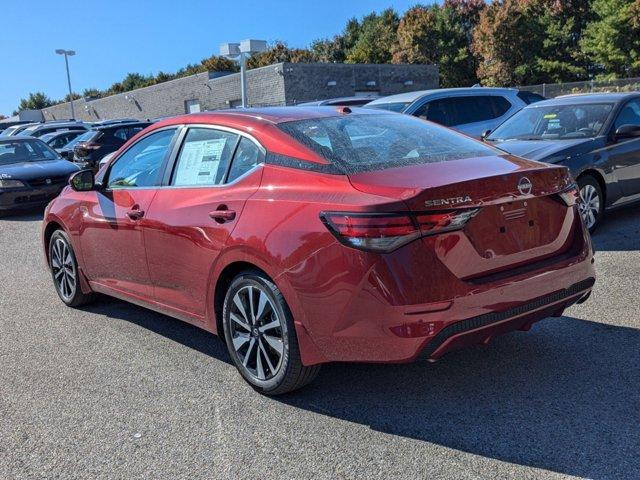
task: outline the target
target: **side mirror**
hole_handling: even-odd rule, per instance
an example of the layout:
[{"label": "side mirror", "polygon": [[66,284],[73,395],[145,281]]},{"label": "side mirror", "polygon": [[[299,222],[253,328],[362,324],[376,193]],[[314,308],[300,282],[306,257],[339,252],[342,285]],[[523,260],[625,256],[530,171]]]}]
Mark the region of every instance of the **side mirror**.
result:
[{"label": "side mirror", "polygon": [[483,141],[489,136],[492,131],[491,129],[488,129],[483,132],[482,133],[480,139]]},{"label": "side mirror", "polygon": [[622,139],[629,138],[640,137],[640,125],[626,124],[619,127],[615,132],[615,139]]},{"label": "side mirror", "polygon": [[69,179],[69,184],[73,190],[78,192],[89,191],[95,190],[95,179],[94,174],[92,170],[83,170],[73,174]]}]

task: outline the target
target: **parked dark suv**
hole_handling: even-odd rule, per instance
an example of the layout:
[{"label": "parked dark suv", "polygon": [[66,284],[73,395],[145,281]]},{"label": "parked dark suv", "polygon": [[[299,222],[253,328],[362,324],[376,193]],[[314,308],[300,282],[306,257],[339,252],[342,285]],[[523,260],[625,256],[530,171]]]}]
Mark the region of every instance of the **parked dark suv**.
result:
[{"label": "parked dark suv", "polygon": [[139,122],[109,124],[95,127],[82,136],[82,140],[75,144],[73,151],[73,161],[81,168],[90,168],[96,171],[100,161],[104,156],[117,150],[128,140],[136,134],[151,124],[151,122]]}]

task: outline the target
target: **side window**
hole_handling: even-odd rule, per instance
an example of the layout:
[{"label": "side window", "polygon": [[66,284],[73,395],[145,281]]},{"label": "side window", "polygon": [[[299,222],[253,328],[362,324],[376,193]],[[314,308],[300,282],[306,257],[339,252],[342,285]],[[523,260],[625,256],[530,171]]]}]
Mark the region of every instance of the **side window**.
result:
[{"label": "side window", "polygon": [[453,107],[453,102],[457,99],[450,98],[448,99],[439,99],[430,102],[424,106],[425,110],[422,117],[433,122],[446,126],[458,125],[455,109]]},{"label": "side window", "polygon": [[634,125],[640,125],[640,100],[632,100],[627,103],[621,110],[618,114],[615,121],[614,126],[614,130],[618,128],[623,125],[629,124]]},{"label": "side window", "polygon": [[512,106],[510,102],[505,98],[501,96],[492,96],[487,98],[491,106],[491,110],[493,113],[493,118],[497,118],[505,114]]},{"label": "side window", "polygon": [[256,166],[263,161],[263,153],[257,145],[249,139],[242,137],[240,141],[232,162],[227,181],[231,182],[244,174]]},{"label": "side window", "polygon": [[188,131],[177,159],[172,178],[171,184],[175,186],[186,186],[217,185],[223,182],[232,155],[238,139],[238,135],[231,133],[209,128],[190,128]]},{"label": "side window", "polygon": [[149,135],[136,142],[121,155],[113,165],[109,172],[108,187],[114,189],[118,188],[147,187],[158,185],[161,174],[162,164],[176,130],[177,129],[167,129]]}]

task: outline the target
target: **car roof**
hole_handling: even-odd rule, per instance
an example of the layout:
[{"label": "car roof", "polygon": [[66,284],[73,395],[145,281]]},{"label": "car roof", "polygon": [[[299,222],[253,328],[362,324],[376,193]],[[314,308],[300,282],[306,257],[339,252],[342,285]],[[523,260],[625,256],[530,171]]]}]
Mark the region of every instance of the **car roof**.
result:
[{"label": "car roof", "polygon": [[282,107],[243,108],[195,113],[168,118],[155,123],[157,127],[187,123],[234,123],[241,122],[258,125],[283,123],[285,122],[317,118],[338,117],[350,114],[367,115],[394,114],[390,112],[358,107],[328,106],[290,106]]},{"label": "car roof", "polygon": [[640,92],[618,92],[614,93],[589,93],[565,95],[542,101],[531,104],[527,108],[533,106],[556,105],[565,104],[569,105],[578,104],[605,103],[616,103],[631,98],[640,97]]},{"label": "car roof", "polygon": [[380,98],[377,96],[372,96],[353,96],[339,97],[300,103],[296,106],[324,106],[328,105],[333,106],[340,105],[340,102],[344,102],[361,101],[365,103]]},{"label": "car roof", "polygon": [[19,142],[37,141],[41,142],[43,141],[39,138],[30,136],[11,136],[7,137],[0,137],[0,143]]},{"label": "car roof", "polygon": [[121,122],[110,123],[102,125],[95,125],[90,128],[90,130],[101,130],[116,129],[124,127],[145,125],[146,126],[150,125],[153,122],[145,121],[127,121]]},{"label": "car roof", "polygon": [[393,103],[411,103],[423,97],[436,94],[441,95],[449,95],[454,96],[458,94],[479,93],[516,93],[518,89],[506,88],[480,87],[464,87],[462,88],[454,88],[434,89],[408,92],[384,97],[372,101],[369,105]]}]

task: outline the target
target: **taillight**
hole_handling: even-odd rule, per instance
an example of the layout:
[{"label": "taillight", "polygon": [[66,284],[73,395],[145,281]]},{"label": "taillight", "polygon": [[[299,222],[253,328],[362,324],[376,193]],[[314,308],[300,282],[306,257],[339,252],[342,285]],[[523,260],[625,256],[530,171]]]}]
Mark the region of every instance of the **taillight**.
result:
[{"label": "taillight", "polygon": [[460,229],[472,218],[478,213],[479,209],[467,209],[437,213],[427,213],[417,215],[417,220],[421,230],[424,235],[428,235]]},{"label": "taillight", "polygon": [[558,194],[563,201],[567,206],[573,206],[580,202],[581,198],[578,186],[574,184],[569,187],[563,191]]},{"label": "taillight", "polygon": [[345,245],[362,250],[383,253],[390,252],[422,236],[437,234],[462,228],[466,222],[476,214],[479,209],[468,209],[438,213],[426,213],[416,215],[412,213],[383,213],[377,214],[342,212],[321,212],[320,218],[339,241]]},{"label": "taillight", "polygon": [[77,146],[81,149],[90,150],[96,150],[100,148],[100,146],[99,144],[91,143],[82,143]]}]

